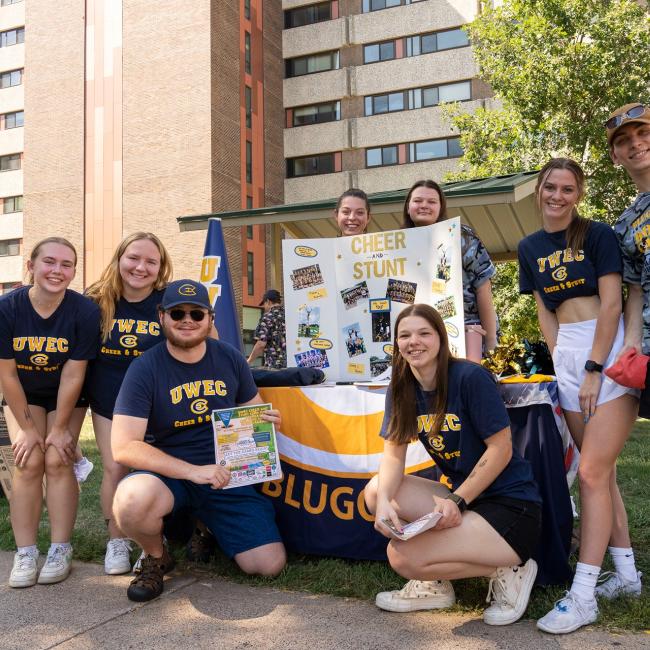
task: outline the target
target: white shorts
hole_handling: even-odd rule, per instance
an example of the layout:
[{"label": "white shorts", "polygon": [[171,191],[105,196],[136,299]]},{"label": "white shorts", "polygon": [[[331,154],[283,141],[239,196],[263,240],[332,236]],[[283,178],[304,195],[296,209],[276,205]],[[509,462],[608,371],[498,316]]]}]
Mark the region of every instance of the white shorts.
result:
[{"label": "white shorts", "polygon": [[[581,412],[578,396],[579,390],[586,373],[584,366],[586,362],[590,358],[597,320],[586,321],[559,325],[556,347],[553,353],[553,360],[558,386],[560,406],[566,411]],[[628,393],[639,396],[638,390],[622,386],[603,374],[603,378],[598,398],[597,405],[608,402]],[[603,366],[606,368],[612,365],[623,344],[624,333],[623,328],[623,319],[621,318],[616,336],[609,355]]]}]

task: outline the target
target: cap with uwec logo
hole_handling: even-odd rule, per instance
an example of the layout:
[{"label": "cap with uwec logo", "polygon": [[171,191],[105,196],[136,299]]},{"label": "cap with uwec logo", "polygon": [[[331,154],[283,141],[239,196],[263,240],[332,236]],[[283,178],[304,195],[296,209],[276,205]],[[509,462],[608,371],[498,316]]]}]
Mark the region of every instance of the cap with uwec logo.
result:
[{"label": "cap with uwec logo", "polygon": [[213,309],[210,303],[208,291],[204,285],[191,279],[182,279],[171,282],[166,289],[163,295],[161,306],[163,311],[182,304],[188,304],[203,307],[209,309]]}]

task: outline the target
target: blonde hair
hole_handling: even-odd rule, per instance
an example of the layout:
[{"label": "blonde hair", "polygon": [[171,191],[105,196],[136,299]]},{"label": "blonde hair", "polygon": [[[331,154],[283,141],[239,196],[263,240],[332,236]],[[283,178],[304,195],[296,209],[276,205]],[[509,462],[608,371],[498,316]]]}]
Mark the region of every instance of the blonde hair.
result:
[{"label": "blonde hair", "polygon": [[86,295],[97,303],[101,312],[101,332],[103,341],[107,341],[111,331],[117,303],[123,292],[123,283],[119,268],[119,262],[129,245],[140,240],[149,240],[157,247],[160,254],[160,266],[157,278],[153,286],[154,290],[162,289],[168,284],[173,274],[172,265],[168,252],[159,238],[153,233],[140,231],[133,233],[122,240],[115,251],[111,260],[102,273],[101,277],[87,289]]},{"label": "blonde hair", "polygon": [[[52,236],[41,240],[34,246],[31,252],[29,261],[33,264],[40,253],[43,246],[51,243],[58,244],[68,247],[74,253],[74,265],[76,270],[77,258],[77,253],[73,244],[68,240],[62,237]],[[30,270],[28,274],[28,283],[33,285],[34,279],[33,272]]]}]

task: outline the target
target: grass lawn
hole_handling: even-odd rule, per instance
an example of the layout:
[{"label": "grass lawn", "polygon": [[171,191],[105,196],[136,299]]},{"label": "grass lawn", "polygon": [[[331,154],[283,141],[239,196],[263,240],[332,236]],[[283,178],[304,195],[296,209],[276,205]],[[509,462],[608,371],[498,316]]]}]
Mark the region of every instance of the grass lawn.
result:
[{"label": "grass lawn", "polygon": [[[241,583],[372,600],[378,591],[400,588],[405,581],[391,570],[386,563],[353,561],[292,555],[287,567],[279,577],[272,579],[248,577],[240,573],[234,564],[220,555],[208,565],[200,565],[202,569]],[[647,495],[650,488],[650,421],[639,420],[618,463],[619,483],[627,506],[632,540],[639,569],[650,579],[650,500]],[[81,435],[84,452],[95,464],[95,469],[83,487],[77,521],[72,541],[75,551],[75,559],[102,563],[105,546],[105,529],[99,506],[99,487],[101,475],[101,463],[88,420]],[[601,603],[599,624],[608,628],[628,631],[650,629],[650,598],[645,586],[642,597]],[[471,579],[455,582],[457,601],[455,611],[481,612],[487,592],[487,580]],[[526,616],[533,619],[544,615],[564,592],[564,587],[534,588]],[[11,550],[15,548],[9,518],[7,499],[0,499],[0,549]],[[39,530],[39,549],[46,551],[49,540],[49,527],[44,517]],[[171,548],[182,567],[184,562],[184,548]],[[612,569],[607,558],[604,569]]]}]

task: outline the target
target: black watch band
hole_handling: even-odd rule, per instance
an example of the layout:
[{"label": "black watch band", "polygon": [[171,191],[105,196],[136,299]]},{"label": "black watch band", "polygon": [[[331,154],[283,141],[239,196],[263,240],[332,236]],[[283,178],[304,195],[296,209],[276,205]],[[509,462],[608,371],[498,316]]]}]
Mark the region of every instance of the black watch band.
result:
[{"label": "black watch band", "polygon": [[455,502],[461,513],[463,513],[467,508],[467,504],[463,497],[459,495],[452,492],[448,494],[445,498]]},{"label": "black watch band", "polygon": [[603,370],[603,365],[596,362],[592,360],[587,360],[584,367],[587,372],[596,372],[601,373]]}]

